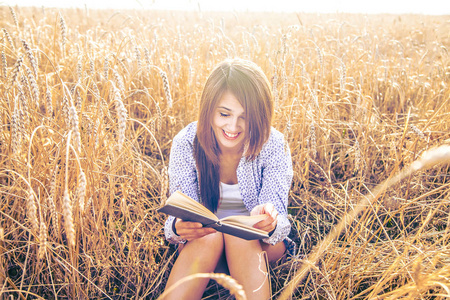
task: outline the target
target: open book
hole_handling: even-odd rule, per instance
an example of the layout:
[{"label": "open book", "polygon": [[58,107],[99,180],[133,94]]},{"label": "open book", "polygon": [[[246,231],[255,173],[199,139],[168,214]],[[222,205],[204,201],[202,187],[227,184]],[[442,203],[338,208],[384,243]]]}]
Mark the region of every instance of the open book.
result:
[{"label": "open book", "polygon": [[183,220],[202,223],[206,227],[210,227],[215,229],[218,231],[248,240],[262,239],[268,237],[268,232],[253,227],[253,225],[266,218],[266,215],[246,216],[230,216],[219,220],[217,216],[204,206],[181,192],[177,191],[168,198],[164,206],[158,209],[158,211],[175,217]]}]

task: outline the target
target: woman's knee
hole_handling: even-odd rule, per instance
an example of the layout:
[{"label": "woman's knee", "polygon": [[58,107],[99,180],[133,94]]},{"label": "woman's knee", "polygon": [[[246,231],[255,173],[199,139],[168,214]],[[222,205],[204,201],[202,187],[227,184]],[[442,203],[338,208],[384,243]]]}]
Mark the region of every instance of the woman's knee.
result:
[{"label": "woman's knee", "polygon": [[218,232],[216,232],[188,242],[184,245],[182,250],[188,247],[192,249],[196,249],[194,250],[200,252],[219,253],[222,254],[224,247],[224,238],[222,233]]},{"label": "woman's knee", "polygon": [[224,241],[224,246],[225,248],[238,249],[236,250],[247,248],[253,248],[259,250],[261,250],[261,246],[258,240],[246,240],[233,236],[225,234],[224,235],[223,239]]}]

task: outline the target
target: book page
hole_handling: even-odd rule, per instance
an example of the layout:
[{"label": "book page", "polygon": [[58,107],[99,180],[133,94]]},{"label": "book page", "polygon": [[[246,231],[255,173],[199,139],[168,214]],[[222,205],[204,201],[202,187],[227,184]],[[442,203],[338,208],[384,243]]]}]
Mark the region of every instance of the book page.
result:
[{"label": "book page", "polygon": [[204,216],[211,219],[215,220],[219,219],[209,210],[204,206],[198,202],[194,200],[188,196],[179,191],[177,191],[171,195],[167,200],[165,204],[166,205],[174,206],[187,210],[191,211]]},{"label": "book page", "polygon": [[243,225],[256,229],[257,228],[253,228],[253,225],[263,220],[268,216],[264,214],[263,215],[245,216],[232,216],[226,217],[220,220],[222,222],[227,223],[231,223]]},{"label": "book page", "polygon": [[[227,220],[223,221],[219,221],[225,226],[230,226],[240,228],[241,230],[245,230],[256,233],[262,234],[267,236],[268,232],[263,230],[248,226],[239,222],[229,221],[231,220]],[[235,235],[237,235],[236,233]]]}]

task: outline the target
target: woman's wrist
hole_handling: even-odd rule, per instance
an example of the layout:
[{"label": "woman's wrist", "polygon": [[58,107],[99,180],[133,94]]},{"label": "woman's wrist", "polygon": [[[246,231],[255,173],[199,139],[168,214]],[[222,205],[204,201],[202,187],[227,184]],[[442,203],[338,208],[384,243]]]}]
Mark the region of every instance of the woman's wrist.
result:
[{"label": "woman's wrist", "polygon": [[275,231],[277,227],[275,225],[275,228],[271,231],[268,233],[269,237],[273,236],[272,235]]},{"label": "woman's wrist", "polygon": [[176,225],[175,227],[177,219],[178,218],[174,218],[173,222],[172,223],[172,230],[176,236],[179,236],[176,231]]}]

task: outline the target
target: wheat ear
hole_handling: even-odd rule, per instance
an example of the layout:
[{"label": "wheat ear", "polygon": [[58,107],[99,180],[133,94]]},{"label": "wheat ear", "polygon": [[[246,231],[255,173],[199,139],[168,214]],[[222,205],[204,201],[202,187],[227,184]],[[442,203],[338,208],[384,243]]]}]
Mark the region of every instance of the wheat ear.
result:
[{"label": "wheat ear", "polygon": [[76,201],[77,201],[80,208],[81,213],[82,212],[84,211],[85,203],[86,187],[87,185],[85,173],[84,173],[81,169],[80,172],[78,180],[77,197]]},{"label": "wheat ear", "polygon": [[53,115],[52,95],[51,91],[48,85],[46,87],[46,97],[45,95],[46,103],[46,113],[49,118],[51,118]]},{"label": "wheat ear", "polygon": [[169,80],[168,82],[167,74],[163,71],[161,69],[160,74],[161,75],[163,82],[164,90],[167,102],[167,104],[168,108],[172,108],[173,102],[172,97],[170,91]]},{"label": "wheat ear", "polygon": [[21,147],[21,143],[22,135],[20,131],[20,116],[19,111],[17,107],[16,101],[15,100],[15,105],[12,116],[11,117],[11,150],[13,154],[18,153]]},{"label": "wheat ear", "polygon": [[7,40],[10,45],[12,52],[15,52],[15,47],[12,39],[10,35],[6,29],[4,28],[3,27],[4,36],[5,36]]},{"label": "wheat ear", "polygon": [[14,7],[9,6],[10,12],[12,16],[14,23],[17,29],[18,31],[19,29],[19,25],[17,16],[14,9],[12,8]]},{"label": "wheat ear", "polygon": [[36,78],[38,78],[38,66],[35,58],[31,50],[31,49],[25,40],[21,40],[23,47],[24,48],[29,61],[31,66],[33,70],[34,76]]},{"label": "wheat ear", "polygon": [[119,90],[116,88],[114,89],[115,99],[115,105],[117,114],[118,122],[118,143],[119,151],[121,151],[125,140],[126,122],[127,116],[127,112],[121,98]]},{"label": "wheat ear", "polygon": [[7,62],[4,50],[2,49],[1,55],[2,67],[3,78],[6,80],[7,78]]},{"label": "wheat ear", "polygon": [[81,152],[81,138],[79,128],[79,122],[77,112],[75,107],[71,106],[69,109],[69,115],[70,129],[71,129],[73,133],[74,143],[75,149],[79,152]]},{"label": "wheat ear", "polygon": [[28,80],[30,84],[32,94],[36,107],[39,107],[39,88],[35,79],[30,69],[26,66],[25,65],[25,69],[28,77]]},{"label": "wheat ear", "polygon": [[72,205],[69,196],[68,190],[68,186],[69,168],[68,169],[69,161],[69,155],[70,143],[72,131],[69,131],[67,138],[66,155],[65,179],[65,184],[63,202],[63,208],[64,222],[68,244],[68,245],[75,248],[75,229],[73,219],[73,214]]},{"label": "wheat ear", "polygon": [[45,256],[47,247],[47,228],[45,224],[41,218],[39,234],[39,241],[38,258],[41,259]]},{"label": "wheat ear", "polygon": [[278,81],[277,68],[278,67],[274,66],[274,74],[272,80],[272,89],[273,99],[275,106],[276,111],[278,108],[279,102],[278,85]]},{"label": "wheat ear", "polygon": [[57,235],[59,234],[59,224],[58,215],[56,211],[56,207],[54,199],[55,199],[56,191],[56,181],[59,168],[58,164],[56,162],[55,165],[52,175],[50,183],[50,188],[49,197],[47,201],[49,206],[52,219],[52,223],[54,228]]},{"label": "wheat ear", "polygon": [[21,66],[23,61],[23,56],[21,55],[17,60],[14,66],[11,74],[7,84],[7,93],[9,90],[13,85],[20,71]]},{"label": "wheat ear", "polygon": [[30,187],[28,192],[27,203],[27,215],[28,219],[31,224],[31,229],[32,227],[33,232],[37,234],[39,231],[39,225],[37,217],[37,209],[36,204],[34,198],[34,193],[31,187]]},{"label": "wheat ear", "polygon": [[67,30],[65,21],[61,14],[60,15],[60,21],[61,37],[61,41],[63,56],[65,56],[65,49],[67,37]]}]

